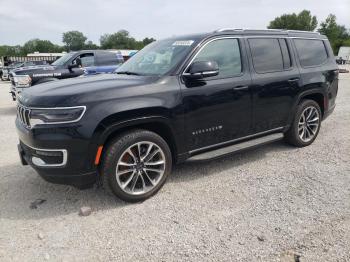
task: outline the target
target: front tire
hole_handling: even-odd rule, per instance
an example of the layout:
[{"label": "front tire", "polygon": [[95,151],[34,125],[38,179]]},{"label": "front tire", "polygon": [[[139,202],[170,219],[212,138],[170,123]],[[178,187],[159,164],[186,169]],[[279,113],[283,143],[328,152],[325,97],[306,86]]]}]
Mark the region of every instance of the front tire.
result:
[{"label": "front tire", "polygon": [[137,202],[145,200],[158,192],[165,182],[172,169],[172,157],[170,149],[167,143],[156,133],[145,130],[136,130],[125,133],[111,141],[106,149],[102,163],[102,177],[103,187],[108,190],[124,201],[131,202]]},{"label": "front tire", "polygon": [[302,147],[307,146],[313,143],[317,136],[319,132],[321,125],[322,115],[320,107],[316,101],[312,100],[303,100],[298,106],[293,122],[289,130],[284,134],[286,142],[294,146],[298,147]]}]

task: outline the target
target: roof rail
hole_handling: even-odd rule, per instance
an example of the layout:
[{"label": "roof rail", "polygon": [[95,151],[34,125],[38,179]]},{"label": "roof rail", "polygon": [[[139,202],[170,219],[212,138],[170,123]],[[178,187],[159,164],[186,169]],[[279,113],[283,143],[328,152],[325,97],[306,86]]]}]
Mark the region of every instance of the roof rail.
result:
[{"label": "roof rail", "polygon": [[248,30],[255,31],[272,31],[279,32],[296,33],[308,33],[320,35],[320,33],[318,32],[309,31],[295,30],[276,29],[252,29],[234,28],[223,28],[216,30],[213,32],[218,32],[235,31],[250,31]]},{"label": "roof rail", "polygon": [[318,32],[309,31],[301,30],[285,30],[289,33],[308,33],[320,35],[320,33]]},{"label": "roof rail", "polygon": [[222,28],[214,31],[214,32],[218,32],[233,31],[244,31],[244,29],[234,28]]}]

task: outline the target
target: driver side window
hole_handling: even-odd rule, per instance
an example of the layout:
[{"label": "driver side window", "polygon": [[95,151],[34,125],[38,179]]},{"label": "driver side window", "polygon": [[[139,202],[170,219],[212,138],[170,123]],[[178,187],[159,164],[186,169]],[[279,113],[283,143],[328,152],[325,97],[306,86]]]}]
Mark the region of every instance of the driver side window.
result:
[{"label": "driver side window", "polygon": [[[73,60],[72,64],[81,63],[81,67],[89,67],[94,66],[95,62],[94,55],[93,53],[85,53],[80,55],[76,58]],[[80,58],[80,63],[79,61]]]},{"label": "driver side window", "polygon": [[214,61],[218,63],[219,69],[219,75],[211,78],[212,79],[216,79],[233,77],[238,75],[242,72],[242,68],[241,57],[239,46],[238,39],[234,39],[228,38],[230,39],[221,39],[210,42],[198,53],[193,62],[200,61]]}]

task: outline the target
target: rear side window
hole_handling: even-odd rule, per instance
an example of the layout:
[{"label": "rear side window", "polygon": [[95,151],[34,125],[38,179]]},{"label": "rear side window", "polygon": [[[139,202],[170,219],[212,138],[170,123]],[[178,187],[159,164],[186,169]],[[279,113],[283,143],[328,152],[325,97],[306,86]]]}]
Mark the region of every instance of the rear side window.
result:
[{"label": "rear side window", "polygon": [[97,66],[98,65],[103,65],[101,66],[108,65],[117,65],[123,63],[124,61],[122,54],[119,51],[118,53],[110,52],[98,51],[95,57]]},{"label": "rear side window", "polygon": [[301,66],[303,67],[316,66],[323,64],[328,58],[327,52],[324,44],[322,40],[304,39],[294,39],[294,41],[298,54]]},{"label": "rear side window", "polygon": [[253,60],[253,65],[256,72],[259,73],[276,72],[284,70],[284,63],[280,46],[278,39],[268,38],[255,38],[257,39],[251,38],[253,39],[248,39],[249,44]]}]

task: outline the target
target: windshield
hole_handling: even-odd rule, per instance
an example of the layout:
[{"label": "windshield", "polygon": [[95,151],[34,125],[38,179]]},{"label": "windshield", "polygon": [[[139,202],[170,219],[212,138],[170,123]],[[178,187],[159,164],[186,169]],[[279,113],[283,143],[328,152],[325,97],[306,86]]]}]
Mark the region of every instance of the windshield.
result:
[{"label": "windshield", "polygon": [[133,56],[116,70],[116,73],[122,74],[123,73],[127,74],[144,75],[164,75],[172,69],[189,53],[194,42],[193,40],[183,40],[179,41],[172,39],[168,39],[151,43]]},{"label": "windshield", "polygon": [[59,66],[63,65],[72,58],[72,56],[76,53],[70,53],[66,54],[58,59],[51,64],[54,66]]},{"label": "windshield", "polygon": [[15,67],[19,67],[23,65],[23,62],[16,62],[11,66]]}]

